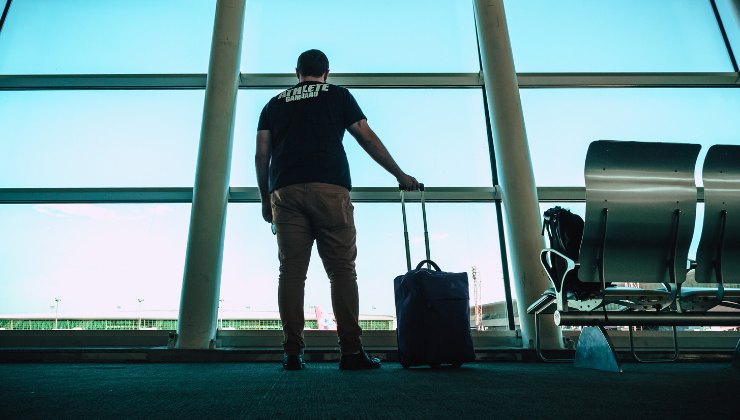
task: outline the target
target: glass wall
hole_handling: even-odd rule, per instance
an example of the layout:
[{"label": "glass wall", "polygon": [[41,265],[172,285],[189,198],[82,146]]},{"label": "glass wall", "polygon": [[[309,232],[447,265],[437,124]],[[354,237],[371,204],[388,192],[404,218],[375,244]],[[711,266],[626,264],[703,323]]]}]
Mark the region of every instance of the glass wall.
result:
[{"label": "glass wall", "polygon": [[3,132],[0,144],[0,188],[145,187],[185,187],[193,185],[204,94],[199,91],[0,91],[0,126]]},{"label": "glass wall", "polygon": [[474,23],[472,19],[472,1],[438,0],[431,3],[427,0],[375,0],[371,4],[363,0],[321,0],[309,2],[298,0],[251,0],[247,3],[242,64],[242,71],[246,73],[293,73],[299,53],[312,48],[319,48],[329,56],[331,71],[340,73],[463,72],[477,72],[479,68]]},{"label": "glass wall", "polygon": [[189,73],[205,73],[207,69],[216,0],[108,0],[104,1],[86,0],[13,0],[0,40],[0,74],[124,74]]},{"label": "glass wall", "polygon": [[[491,170],[486,133],[482,94],[479,89],[353,89],[352,92],[368,119],[369,124],[382,140],[400,166],[407,172],[416,176],[429,187],[492,187]],[[254,166],[254,154],[257,122],[262,109],[277,90],[241,91],[239,98],[231,181],[232,186],[256,186]],[[397,185],[395,179],[370,158],[349,133],[345,133],[344,144],[350,165],[353,187],[393,187]]]},{"label": "glass wall", "polygon": [[[715,0],[716,5],[722,19],[726,33],[737,62],[737,54],[740,50],[740,10],[738,10],[737,6],[733,6],[733,0]],[[736,1],[734,5],[738,5]]]},{"label": "glass wall", "polygon": [[740,119],[735,117],[740,111],[740,95],[737,89],[682,89],[678,88],[628,89],[613,89],[557,89],[521,90],[521,96],[534,172],[537,185],[542,187],[561,186],[584,186],[583,164],[588,146],[592,141],[605,140],[656,141],[702,144],[702,150],[698,160],[696,176],[697,185],[702,186],[701,171],[704,156],[712,144],[740,144]]},{"label": "glass wall", "polygon": [[[14,0],[0,36],[0,305],[0,315],[37,314],[49,325],[51,313],[122,320],[109,325],[136,325],[133,314],[150,311],[143,325],[172,327],[179,304],[190,204],[174,204],[162,192],[171,187],[193,187],[204,96],[203,88],[174,89],[166,81],[207,71],[216,0],[129,0]],[[329,55],[332,73],[411,78],[416,81],[400,88],[351,88],[370,123],[403,168],[430,187],[447,187],[454,202],[428,204],[431,256],[445,270],[471,273],[475,268],[481,291],[480,305],[504,302],[503,274],[508,269],[502,261],[493,195],[484,202],[472,202],[466,191],[493,187],[482,87],[431,86],[428,78],[460,73],[475,79],[480,71],[472,2],[455,0],[367,1],[357,0],[247,0],[241,71],[250,74],[293,73],[297,56],[308,48],[320,48]],[[566,76],[558,87],[519,90],[537,187],[583,187],[583,163],[589,142],[600,139],[693,142],[704,145],[698,164],[712,143],[740,144],[740,91],[731,84],[710,88],[685,81],[661,88],[611,84],[597,88],[585,86],[578,77],[595,72],[630,77],[649,72],[662,79],[680,73],[716,76],[735,71],[709,0],[640,1],[636,0],[505,0],[516,70],[546,78]],[[230,184],[252,198],[229,204],[221,290],[220,325],[276,328],[277,251],[274,237],[259,215],[253,159],[257,119],[264,104],[282,88],[242,88],[238,96]],[[356,203],[359,254],[357,263],[363,316],[394,316],[392,278],[406,271],[399,202],[384,195],[380,201]],[[345,141],[355,188],[395,187],[395,182],[347,135]],[[307,284],[306,311],[331,311],[329,284],[317,255],[313,256]],[[89,187],[106,191],[147,188],[154,198],[148,203],[101,204],[86,194]],[[118,76],[147,81],[145,89],[119,86],[81,90],[64,85],[65,74],[109,82]],[[740,50],[740,20],[731,0],[715,1],[732,49]],[[413,263],[423,259],[423,231],[418,203],[408,206]],[[27,76],[47,76],[61,83],[36,90],[12,85]],[[43,188],[75,192],[75,203],[61,204],[40,199]],[[11,204],[4,193],[32,188],[33,204]],[[584,206],[581,198],[562,203],[577,210]],[[694,256],[702,217],[697,213],[697,231],[691,252]],[[248,313],[255,319],[222,319]]]},{"label": "glass wall", "polygon": [[520,72],[705,72],[733,70],[709,1],[683,0],[667,0],[656,2],[637,0],[606,0],[594,1],[564,0],[506,0],[505,5],[516,69]]},{"label": "glass wall", "polygon": [[[466,204],[427,204],[431,257],[444,271],[469,272],[472,300],[473,292],[472,268],[476,267],[477,275],[481,282],[481,303],[490,303],[504,300],[501,260],[499,253],[494,205],[488,203],[470,203]],[[256,204],[232,204],[229,209],[221,291],[222,308],[227,311],[277,311],[277,284],[278,266],[277,247],[269,225],[262,220],[260,206]],[[368,315],[382,315],[395,316],[393,278],[406,272],[405,248],[400,203],[355,203],[355,218],[358,234],[358,251],[357,266],[361,319]],[[314,246],[306,282],[305,311],[312,314],[317,306],[327,313],[332,313],[329,282]],[[416,264],[426,257],[420,204],[411,204],[407,206],[412,265]]]},{"label": "glass wall", "polygon": [[183,204],[103,204],[82,203],[78,204],[0,204],[0,229],[3,233],[0,242],[0,275],[2,292],[0,296],[0,317],[19,315],[44,318],[54,314],[62,318],[77,318],[138,317],[140,312],[176,315],[179,305],[190,206]]}]

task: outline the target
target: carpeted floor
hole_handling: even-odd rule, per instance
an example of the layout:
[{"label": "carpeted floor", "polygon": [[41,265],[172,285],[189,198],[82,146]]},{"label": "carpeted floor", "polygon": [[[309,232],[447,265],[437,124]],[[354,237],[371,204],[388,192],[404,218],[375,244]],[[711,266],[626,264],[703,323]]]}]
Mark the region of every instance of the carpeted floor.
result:
[{"label": "carpeted floor", "polygon": [[276,363],[130,364],[0,364],[0,419],[52,418],[151,418],[160,419],[175,418],[324,419],[500,419],[659,418],[716,419],[740,417],[740,370],[721,363],[625,364],[623,374],[578,369],[566,364],[515,363],[473,363],[457,369],[402,368],[396,363],[385,363],[382,369],[373,371],[338,371],[336,363],[310,363],[306,371],[284,372]]}]

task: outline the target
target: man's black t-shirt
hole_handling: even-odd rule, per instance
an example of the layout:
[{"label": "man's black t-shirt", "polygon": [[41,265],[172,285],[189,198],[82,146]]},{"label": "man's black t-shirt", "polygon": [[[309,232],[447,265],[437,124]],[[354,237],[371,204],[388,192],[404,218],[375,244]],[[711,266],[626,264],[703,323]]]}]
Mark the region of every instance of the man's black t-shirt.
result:
[{"label": "man's black t-shirt", "polygon": [[269,192],[292,184],[312,182],[320,182],[338,185],[351,189],[351,180],[348,161],[342,143],[345,129],[356,122],[366,118],[356,101],[349,91],[342,87],[330,84],[317,82],[302,82],[272,98],[262,110],[258,125],[258,130],[270,130],[272,150],[270,168]]}]

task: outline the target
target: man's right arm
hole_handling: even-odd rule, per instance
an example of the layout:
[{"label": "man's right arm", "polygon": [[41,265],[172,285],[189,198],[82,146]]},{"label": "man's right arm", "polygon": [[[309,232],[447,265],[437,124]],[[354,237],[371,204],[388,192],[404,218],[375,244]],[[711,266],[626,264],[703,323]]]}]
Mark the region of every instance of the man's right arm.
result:
[{"label": "man's right arm", "polygon": [[414,177],[409,175],[402,171],[379,138],[367,123],[367,119],[362,119],[349,126],[348,130],[361,146],[375,161],[396,178],[400,186],[406,190],[415,190],[419,189],[419,183]]}]

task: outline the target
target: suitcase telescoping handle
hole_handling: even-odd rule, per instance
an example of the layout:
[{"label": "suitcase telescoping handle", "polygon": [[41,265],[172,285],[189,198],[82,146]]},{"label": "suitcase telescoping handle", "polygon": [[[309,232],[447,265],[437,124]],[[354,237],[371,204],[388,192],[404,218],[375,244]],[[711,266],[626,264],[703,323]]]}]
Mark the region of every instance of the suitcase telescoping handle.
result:
[{"label": "suitcase telescoping handle", "polygon": [[[427,225],[427,220],[425,206],[425,192],[424,183],[419,183],[419,189],[421,196],[421,202],[423,221],[425,245],[426,256],[426,260],[421,263],[427,262],[427,268],[431,269],[430,263],[430,254],[429,239]],[[404,232],[405,245],[407,268],[409,272],[411,269],[410,249],[405,202],[405,191],[402,186],[399,185],[402,209]]]}]

